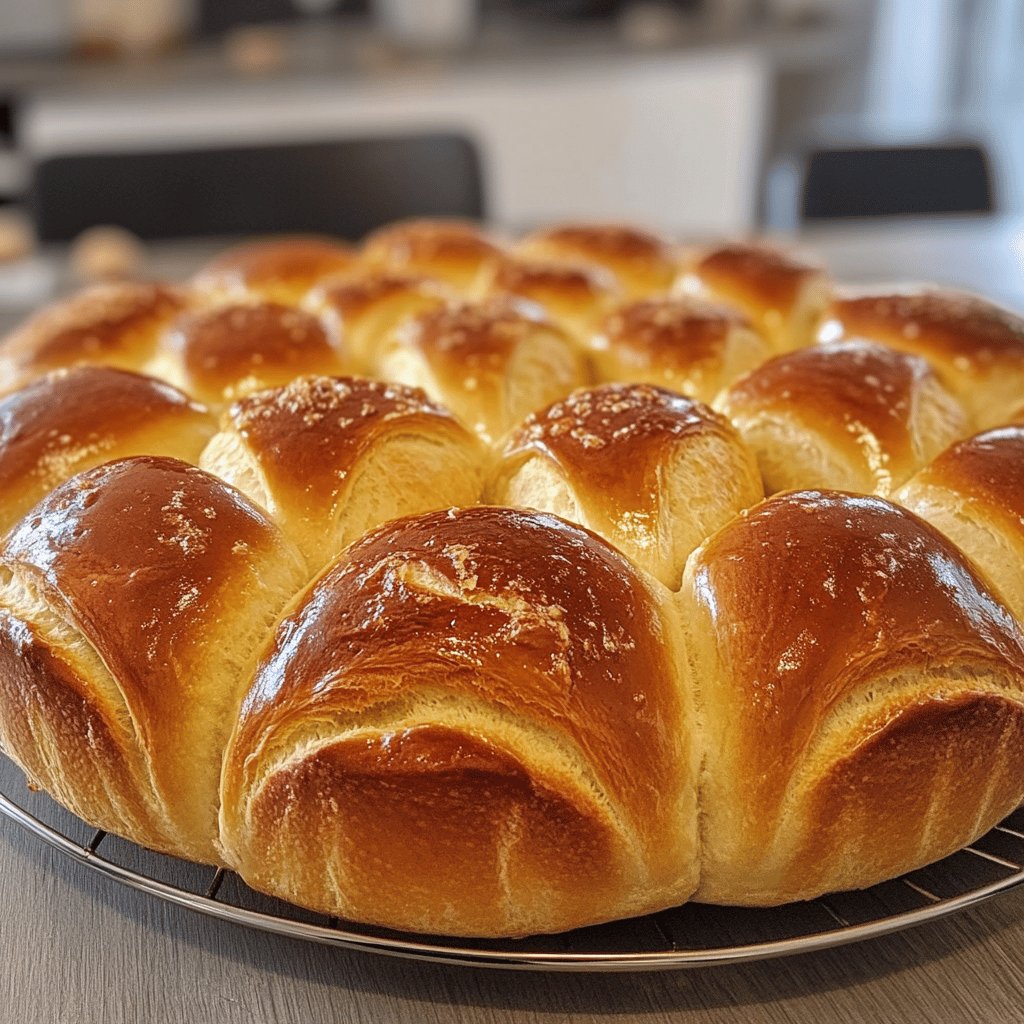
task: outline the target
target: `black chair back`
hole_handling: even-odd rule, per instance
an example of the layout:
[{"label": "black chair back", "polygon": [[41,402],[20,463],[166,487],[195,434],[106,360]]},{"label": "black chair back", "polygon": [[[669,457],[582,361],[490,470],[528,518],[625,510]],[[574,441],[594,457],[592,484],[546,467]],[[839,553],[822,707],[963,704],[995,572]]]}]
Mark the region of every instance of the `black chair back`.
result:
[{"label": "black chair back", "polygon": [[117,224],[148,240],[200,236],[316,232],[354,239],[389,221],[412,216],[453,216],[479,219],[485,216],[480,160],[474,144],[462,136],[433,134],[407,137],[350,139],[303,144],[155,152],[76,154],[47,158],[35,166],[30,200],[39,237],[44,241],[65,241],[96,224]]}]

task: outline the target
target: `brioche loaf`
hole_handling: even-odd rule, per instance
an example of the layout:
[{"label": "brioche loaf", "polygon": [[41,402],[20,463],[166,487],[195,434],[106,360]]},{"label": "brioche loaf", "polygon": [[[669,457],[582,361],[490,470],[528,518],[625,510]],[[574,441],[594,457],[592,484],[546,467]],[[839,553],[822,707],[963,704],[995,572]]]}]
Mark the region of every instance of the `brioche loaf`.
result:
[{"label": "brioche loaf", "polygon": [[0,746],[40,786],[91,824],[168,853],[233,868],[254,887],[319,911],[388,927],[447,934],[512,935],[564,929],[698,900],[763,906],[881,881],[940,858],[978,836],[1024,799],[1024,397],[1024,337],[1018,319],[978,298],[931,291],[857,298],[835,291],[823,270],[767,245],[730,243],[693,250],[629,226],[563,225],[507,244],[470,223],[418,221],[381,230],[359,247],[313,237],[238,245],[182,286],[125,282],[89,289],[37,314],[0,346]]}]

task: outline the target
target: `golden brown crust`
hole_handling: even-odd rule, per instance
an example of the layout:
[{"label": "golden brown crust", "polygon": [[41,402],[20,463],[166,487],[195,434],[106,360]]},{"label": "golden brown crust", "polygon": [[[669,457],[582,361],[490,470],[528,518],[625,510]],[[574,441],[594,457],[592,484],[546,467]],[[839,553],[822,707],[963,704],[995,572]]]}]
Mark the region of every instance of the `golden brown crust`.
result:
[{"label": "golden brown crust", "polygon": [[[234,864],[300,901],[335,899],[340,913],[380,920],[379,889],[391,887],[387,915],[393,925],[454,933],[516,934],[564,927],[679,898],[692,881],[692,779],[681,692],[674,677],[675,640],[655,589],[601,540],[552,516],[482,506],[399,520],[362,539],[320,580],[281,629],[248,697],[226,761],[223,834]],[[307,813],[321,825],[320,835],[354,835],[360,842],[320,846],[305,839]],[[556,855],[550,845],[561,826],[584,845],[580,857]],[[306,767],[319,779],[317,792],[281,782]],[[388,865],[403,862],[406,841],[420,860],[420,871],[397,874]],[[587,879],[609,878],[593,895],[578,892],[578,870]]]},{"label": "golden brown crust", "polygon": [[[359,737],[320,749],[284,768],[267,782],[254,809],[254,833],[269,844],[269,857],[248,861],[246,875],[252,883],[275,892],[282,882],[269,869],[279,856],[293,858],[297,837],[282,833],[280,818],[286,810],[303,820],[301,849],[317,848],[335,876],[344,879],[345,894],[341,904],[327,886],[288,888],[288,896],[330,915],[342,907],[375,923],[429,932],[483,934],[504,930],[527,932],[537,930],[532,922],[583,922],[605,918],[630,882],[620,838],[588,809],[529,773],[512,757],[492,745],[462,732],[426,725],[380,736]],[[507,893],[543,893],[546,906],[532,917],[510,903]],[[498,907],[523,916],[507,925]]]},{"label": "golden brown crust", "polygon": [[[699,688],[705,762],[703,871],[699,897],[708,901],[768,903],[804,898],[837,886],[864,886],[936,859],[983,831],[1019,802],[1019,781],[1005,776],[1016,765],[1024,719],[1024,640],[1017,625],[956,548],[919,519],[879,498],[812,491],[777,496],[729,524],[694,554],[687,566],[680,609],[690,641],[693,684]],[[944,716],[984,705],[997,711],[959,743],[974,756],[986,745],[990,756],[988,801],[964,805],[954,794],[959,765],[942,746],[911,739],[918,727],[952,728]],[[822,830],[807,809],[826,792],[842,791],[844,804],[860,806],[862,815],[843,824],[841,837]],[[908,743],[919,763],[902,784],[893,779],[891,757]],[[869,852],[880,834],[904,854],[878,868]],[[872,801],[887,780],[893,787],[885,801]],[[873,750],[882,751],[886,774],[880,777]],[[900,806],[907,816],[894,822],[887,808]]]},{"label": "golden brown crust", "polygon": [[4,390],[9,390],[50,370],[82,364],[107,365],[130,370],[140,370],[152,354],[162,332],[187,305],[187,296],[183,290],[165,284],[137,282],[111,282],[88,287],[39,311],[6,338],[0,347],[0,366]]},{"label": "golden brown crust", "polygon": [[438,281],[420,276],[390,272],[367,274],[324,283],[307,296],[304,304],[310,310],[334,325],[336,334],[340,337],[347,357],[358,372],[369,372],[375,364],[379,349],[387,335],[403,321],[413,316],[441,308],[454,299],[455,293]]},{"label": "golden brown crust", "polygon": [[496,439],[534,409],[568,393],[588,380],[589,367],[568,336],[544,317],[539,309],[526,303],[499,300],[479,305],[454,305],[412,318],[398,329],[383,352],[377,369],[383,377],[422,387],[433,398],[448,406],[461,419],[487,441]]},{"label": "golden brown crust", "polygon": [[[169,839],[161,812],[156,806],[147,769],[134,746],[134,737],[119,708],[90,693],[74,660],[63,658],[36,628],[4,609],[0,609],[0,738],[5,752],[22,767],[31,785],[43,787],[59,802],[95,826],[114,833],[127,834],[148,847],[174,854],[179,852],[177,840]],[[49,758],[58,750],[58,766]]]},{"label": "golden brown crust", "polygon": [[[470,504],[478,498],[482,451],[478,442],[448,411],[429,401],[421,390],[357,378],[305,377],[285,387],[263,391],[233,404],[221,428],[236,436],[255,465],[272,512],[289,534],[296,539],[312,564],[318,565],[364,532],[388,519],[453,504]],[[244,483],[232,479],[232,465],[212,463],[203,463],[244,489]],[[362,497],[364,489],[371,493],[372,501]]]},{"label": "golden brown crust", "polygon": [[[557,502],[571,499],[575,520],[598,533],[670,587],[678,586],[683,562],[691,550],[741,509],[763,498],[755,464],[730,423],[707,407],[666,390],[645,385],[608,385],[576,392],[528,418],[507,440],[490,494],[497,500],[529,504],[566,515]],[[564,487],[549,487],[547,496],[531,483],[529,463],[538,458],[550,463]],[[711,484],[706,474],[713,465],[719,494],[702,494]]]},{"label": "golden brown crust", "polygon": [[979,428],[1003,423],[1019,404],[1024,388],[1024,319],[980,297],[966,293],[925,288],[900,292],[857,294],[840,297],[833,302],[829,321],[822,330],[829,335],[867,338],[929,360],[946,383],[974,415]]},{"label": "golden brown crust", "polygon": [[328,277],[350,271],[356,266],[356,255],[350,247],[333,238],[300,235],[249,241],[230,248],[205,265],[193,278],[194,285],[204,293],[238,299],[255,296],[268,300],[294,304],[311,288]]},{"label": "golden brown crust", "polygon": [[1024,731],[1024,709],[1015,697],[1009,700],[1002,694],[969,692],[939,699],[923,698],[873,730],[865,729],[856,746],[808,787],[801,816],[808,854],[800,865],[807,875],[800,881],[800,892],[819,892],[864,886],[905,873],[908,868],[941,859],[973,841],[1019,803],[1024,751],[1019,739]]},{"label": "golden brown crust", "polygon": [[516,253],[527,258],[573,263],[591,263],[609,270],[630,297],[639,297],[668,291],[676,274],[677,256],[675,248],[670,242],[658,235],[631,225],[610,224],[563,224],[538,231],[527,236],[516,246]]},{"label": "golden brown crust", "polygon": [[717,406],[734,422],[758,457],[768,491],[809,486],[846,488],[887,496],[936,453],[967,430],[967,418],[957,402],[941,386],[925,360],[867,342],[847,341],[797,350],[768,361],[735,383],[722,397]]},{"label": "golden brown crust", "polygon": [[446,282],[462,291],[471,291],[485,267],[501,255],[501,247],[474,222],[451,219],[414,219],[395,223],[375,231],[365,239],[361,253],[362,260],[370,267],[426,276]]},{"label": "golden brown crust", "polygon": [[741,309],[773,344],[777,351],[786,351],[812,343],[814,334],[827,303],[828,278],[821,268],[771,245],[737,242],[718,246],[702,253],[684,275],[681,284],[684,289],[697,288]]},{"label": "golden brown crust", "polygon": [[578,340],[586,343],[602,319],[622,296],[614,275],[602,267],[584,264],[576,265],[511,257],[493,261],[482,291],[489,296],[511,296],[533,302],[543,308],[549,317]]},{"label": "golden brown crust", "polygon": [[301,374],[336,374],[344,370],[341,354],[318,319],[302,310],[271,302],[227,305],[193,313],[181,319],[165,336],[154,367],[208,404],[220,404],[260,389],[286,384]]},{"label": "golden brown crust", "polygon": [[[38,714],[60,743],[45,754],[58,759],[62,743],[79,744],[60,717],[62,694],[72,689],[102,717],[119,719],[123,757],[152,788],[139,796],[154,808],[141,840],[185,856],[213,860],[220,754],[247,679],[246,662],[254,658],[253,639],[264,637],[281,605],[301,586],[305,569],[287,541],[242,495],[207,474],[174,459],[139,457],[112,462],[77,476],[52,492],[8,537],[0,558],[5,584],[6,642],[13,643],[17,630],[46,634],[51,658],[77,659],[77,679],[71,682],[38,676]],[[100,764],[60,786],[74,788],[85,808],[104,791],[103,774],[122,775],[116,764]],[[5,744],[18,733],[8,705],[3,707]],[[64,772],[60,761],[47,760],[45,782]],[[40,754],[13,748],[14,757],[27,763]],[[139,784],[137,779],[120,779],[126,789]]]},{"label": "golden brown crust", "polygon": [[705,402],[711,402],[733,379],[758,365],[771,356],[773,350],[752,328],[746,317],[737,310],[688,297],[643,300],[626,305],[609,316],[591,342],[590,348],[600,379],[607,381],[636,382],[658,384]]},{"label": "golden brown crust", "polygon": [[[0,533],[0,659],[0,744],[37,784],[89,823],[164,852],[233,866],[255,887],[323,912],[389,927],[448,934],[523,935],[652,912],[687,899],[765,905],[871,884],[944,856],[978,836],[1024,800],[1024,320],[975,297],[933,290],[840,297],[813,348],[834,292],[824,271],[769,245],[722,245],[685,255],[666,239],[626,225],[566,224],[533,233],[512,249],[468,222],[416,220],[376,231],[357,252],[330,238],[295,237],[242,244],[206,266],[186,289],[139,283],[106,284],[43,311],[0,346]],[[825,483],[861,493],[796,492],[765,501],[753,447],[771,488]],[[188,394],[226,405],[218,433]],[[1023,419],[938,452],[968,429]],[[895,494],[904,510],[863,492],[888,492],[916,470]],[[679,392],[721,404],[735,424]],[[337,376],[354,371],[403,384]]]},{"label": "golden brown crust", "polygon": [[913,477],[896,495],[899,501],[945,534],[980,567],[1020,622],[1024,616],[1024,432],[1024,426],[1009,426],[985,432],[951,446]]},{"label": "golden brown crust", "polygon": [[0,400],[0,534],[5,533],[29,508],[70,476],[112,459],[141,454],[169,455],[194,463],[215,429],[211,416],[181,392],[155,379],[105,367],[82,366],[69,370],[59,370]]},{"label": "golden brown crust", "polygon": [[1020,531],[1024,528],[1024,426],[1008,426],[984,432],[953,445],[922,469],[917,478],[922,483],[945,487],[971,497],[985,520],[998,519],[1004,528],[1014,528]]}]

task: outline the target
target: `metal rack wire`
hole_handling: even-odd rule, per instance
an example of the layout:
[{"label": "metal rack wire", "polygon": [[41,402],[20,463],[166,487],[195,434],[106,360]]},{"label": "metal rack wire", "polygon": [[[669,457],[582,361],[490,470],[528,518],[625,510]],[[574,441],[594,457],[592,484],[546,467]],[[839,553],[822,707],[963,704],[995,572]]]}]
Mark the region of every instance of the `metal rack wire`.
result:
[{"label": "metal rack wire", "polygon": [[763,910],[687,905],[650,916],[526,940],[466,940],[402,934],[317,915],[255,893],[230,871],[193,865],[153,853],[88,827],[40,794],[25,793],[17,802],[9,794],[24,786],[6,759],[0,757],[0,814],[61,853],[122,884],[211,917],[281,935],[362,951],[467,966],[560,971],[637,971],[703,967],[802,953],[870,938],[928,922],[963,909],[1024,883],[1024,810],[1016,812],[973,845],[932,866],[861,892],[836,894],[810,902]]}]

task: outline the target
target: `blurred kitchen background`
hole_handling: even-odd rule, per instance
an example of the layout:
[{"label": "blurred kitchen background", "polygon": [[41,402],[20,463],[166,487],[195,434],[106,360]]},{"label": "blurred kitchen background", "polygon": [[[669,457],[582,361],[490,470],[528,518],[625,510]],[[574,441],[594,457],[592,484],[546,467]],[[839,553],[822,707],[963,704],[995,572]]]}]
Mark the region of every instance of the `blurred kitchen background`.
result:
[{"label": "blurred kitchen background", "polygon": [[[85,277],[165,251],[178,239],[313,230],[355,238],[381,222],[403,216],[450,214],[481,217],[514,230],[557,218],[628,219],[692,237],[788,232],[849,224],[886,227],[845,238],[881,276],[904,265],[898,249],[905,220],[986,219],[1015,256],[995,290],[1016,297],[1022,284],[1018,227],[1024,211],[1024,0],[354,0],[0,0],[0,303],[35,303],[60,284],[67,243],[79,242],[71,270]],[[938,239],[971,277],[972,237],[943,233]],[[87,232],[96,225],[117,225],[129,234]]]}]

